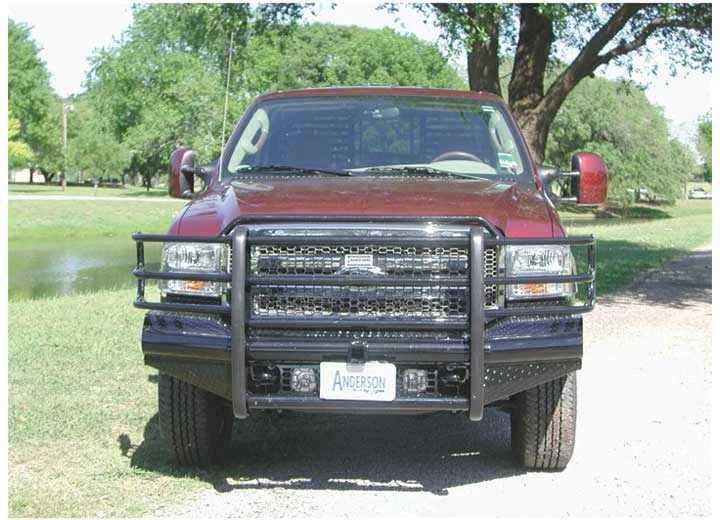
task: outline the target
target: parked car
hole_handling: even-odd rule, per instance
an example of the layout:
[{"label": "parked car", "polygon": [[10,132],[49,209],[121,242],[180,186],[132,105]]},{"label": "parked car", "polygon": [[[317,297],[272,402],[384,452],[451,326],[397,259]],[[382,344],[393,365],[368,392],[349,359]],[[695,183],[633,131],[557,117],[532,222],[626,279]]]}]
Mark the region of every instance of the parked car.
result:
[{"label": "parked car", "polygon": [[[496,96],[475,92],[412,88],[355,88],[313,89],[269,94],[257,98],[244,114],[216,162],[198,167],[194,151],[179,147],[170,157],[169,192],[191,200],[174,219],[166,235],[135,234],[138,262],[136,307],[147,310],[141,339],[145,362],[159,370],[159,424],[175,464],[203,465],[222,460],[232,423],[262,410],[338,413],[401,414],[457,412],[479,422],[486,406],[511,412],[512,448],[520,464],[531,469],[563,469],[573,453],[576,427],[576,372],[581,366],[583,347],[582,314],[593,309],[595,298],[595,240],[591,237],[567,238],[555,208],[556,203],[601,204],[607,192],[607,169],[601,157],[584,151],[571,157],[571,172],[536,165],[506,104]],[[159,271],[145,257],[147,242],[163,243]],[[554,196],[548,186],[557,179],[570,179],[562,200]],[[159,279],[160,300],[146,300],[146,282]]]},{"label": "parked car", "polygon": [[688,199],[712,199],[712,194],[706,191],[701,187],[696,187],[691,189],[688,193]]}]

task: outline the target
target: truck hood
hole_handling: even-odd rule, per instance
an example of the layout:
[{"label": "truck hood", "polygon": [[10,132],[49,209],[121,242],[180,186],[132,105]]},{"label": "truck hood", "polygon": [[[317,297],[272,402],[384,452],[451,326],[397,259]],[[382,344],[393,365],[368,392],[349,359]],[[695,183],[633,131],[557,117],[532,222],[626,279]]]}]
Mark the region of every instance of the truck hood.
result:
[{"label": "truck hood", "polygon": [[509,237],[555,236],[561,232],[553,223],[549,204],[541,192],[529,183],[517,183],[497,182],[485,179],[457,179],[425,177],[391,177],[369,176],[345,177],[281,177],[260,176],[240,179],[218,185],[190,203],[178,217],[170,230],[170,234],[217,235],[239,216],[276,215],[342,215],[365,216],[399,215],[422,216],[475,216],[483,218],[502,230]]}]

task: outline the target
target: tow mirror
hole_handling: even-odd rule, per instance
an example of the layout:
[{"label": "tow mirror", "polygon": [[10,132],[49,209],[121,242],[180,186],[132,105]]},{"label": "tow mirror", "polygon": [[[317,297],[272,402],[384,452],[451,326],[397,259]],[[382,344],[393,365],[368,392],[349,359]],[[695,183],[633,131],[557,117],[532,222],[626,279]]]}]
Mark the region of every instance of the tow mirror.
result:
[{"label": "tow mirror", "polygon": [[[599,155],[591,152],[579,152],[571,157],[571,171],[566,172],[542,165],[538,165],[538,173],[547,193],[555,203],[572,203],[582,205],[600,205],[605,201],[607,194],[608,171],[604,161]],[[554,194],[550,188],[551,183],[558,180],[563,180],[559,195]]]},{"label": "tow mirror", "polygon": [[191,198],[195,193],[195,175],[201,176],[204,182],[206,182],[207,172],[201,167],[196,167],[196,155],[194,151],[188,148],[181,147],[174,150],[170,156],[169,175],[168,183],[170,195],[177,198]]}]

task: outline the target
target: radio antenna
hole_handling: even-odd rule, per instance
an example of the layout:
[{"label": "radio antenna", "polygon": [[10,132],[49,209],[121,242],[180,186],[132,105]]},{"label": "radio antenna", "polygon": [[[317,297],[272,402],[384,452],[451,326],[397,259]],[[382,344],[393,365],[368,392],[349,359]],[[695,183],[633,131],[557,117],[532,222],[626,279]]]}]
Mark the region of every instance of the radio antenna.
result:
[{"label": "radio antenna", "polygon": [[229,93],[229,88],[231,67],[233,48],[233,42],[234,32],[231,32],[229,49],[227,70],[226,87],[224,106],[224,110],[222,127],[221,148],[220,158],[218,168],[222,168],[224,148],[225,148],[225,139],[227,116]]}]

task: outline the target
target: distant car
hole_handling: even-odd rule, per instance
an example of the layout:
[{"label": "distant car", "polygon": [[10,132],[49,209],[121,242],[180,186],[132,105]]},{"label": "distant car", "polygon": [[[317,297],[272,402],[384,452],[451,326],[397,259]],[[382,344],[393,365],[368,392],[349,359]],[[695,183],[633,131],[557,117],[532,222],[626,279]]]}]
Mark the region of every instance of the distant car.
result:
[{"label": "distant car", "polygon": [[697,187],[691,189],[688,194],[688,199],[712,199],[712,194],[706,191],[701,187]]}]

